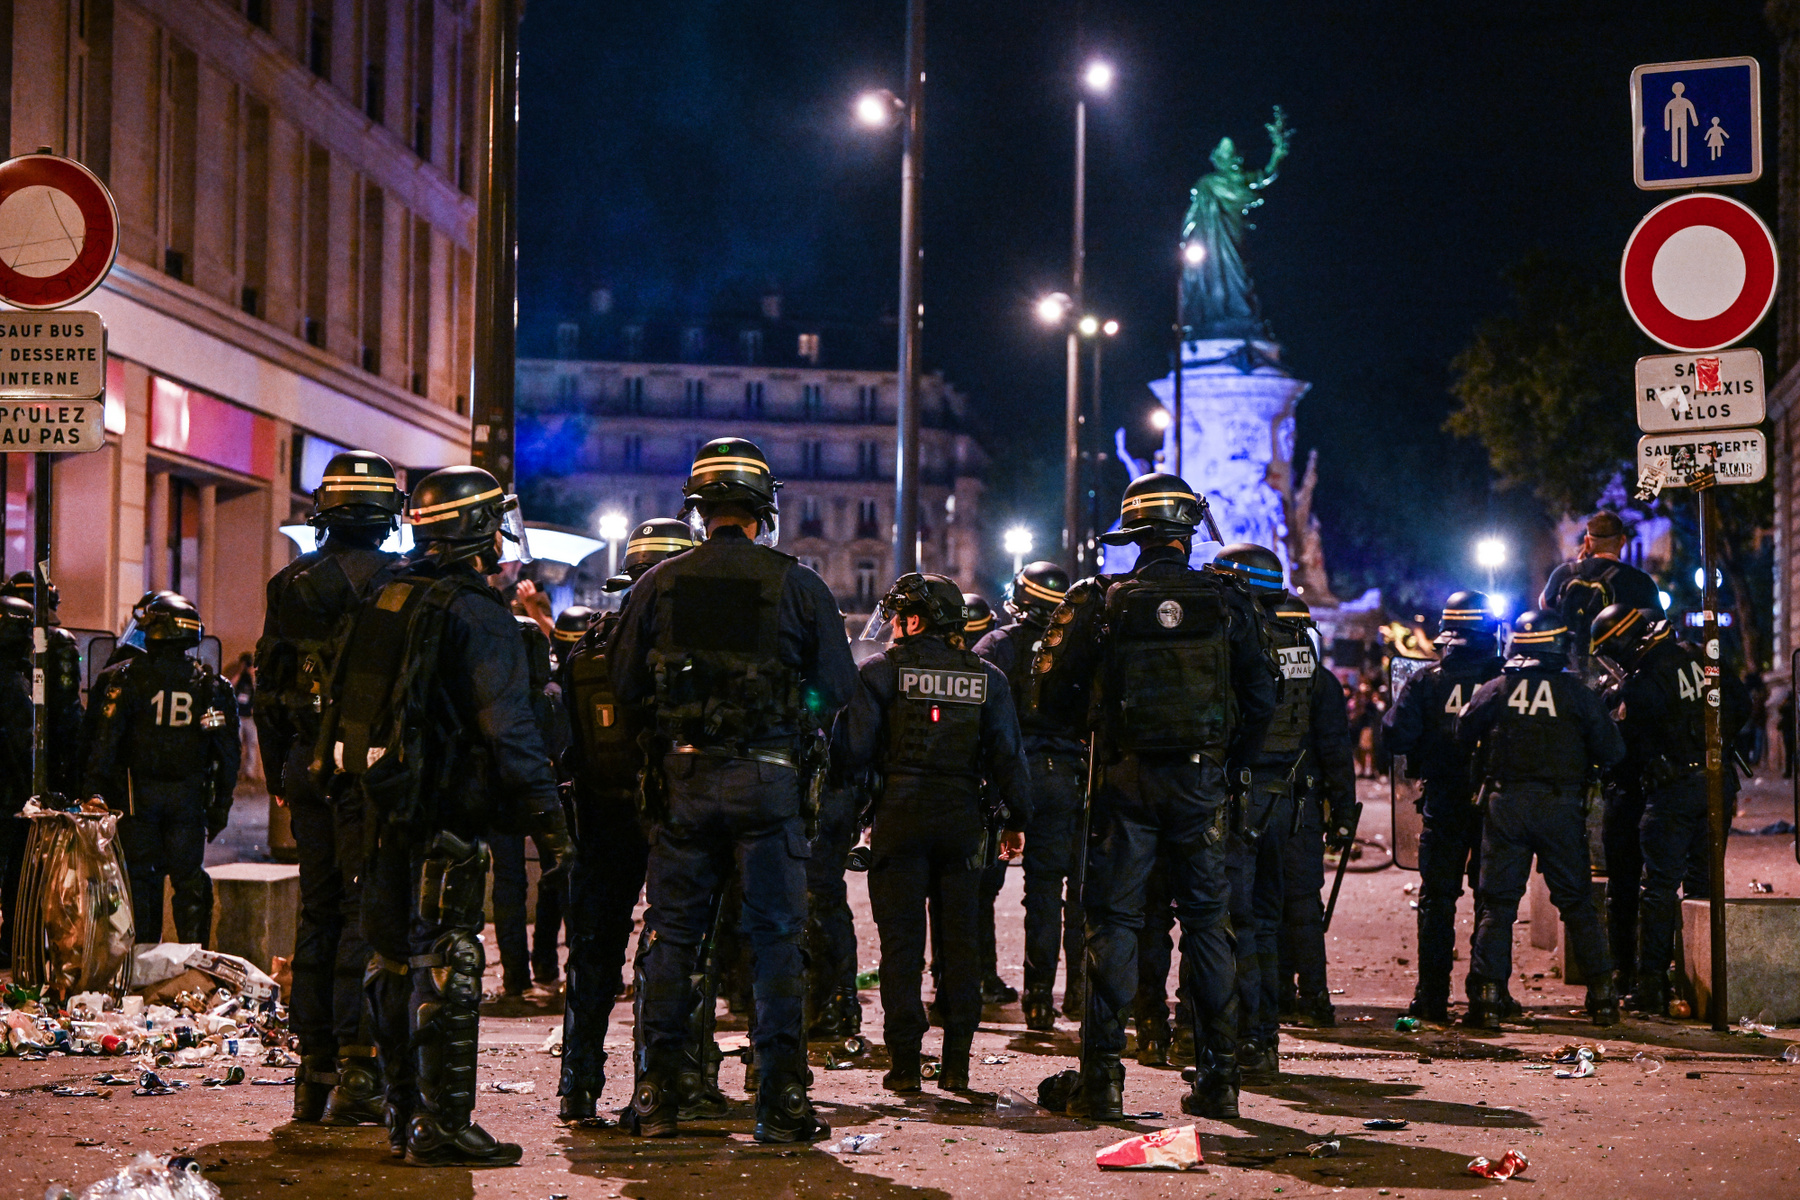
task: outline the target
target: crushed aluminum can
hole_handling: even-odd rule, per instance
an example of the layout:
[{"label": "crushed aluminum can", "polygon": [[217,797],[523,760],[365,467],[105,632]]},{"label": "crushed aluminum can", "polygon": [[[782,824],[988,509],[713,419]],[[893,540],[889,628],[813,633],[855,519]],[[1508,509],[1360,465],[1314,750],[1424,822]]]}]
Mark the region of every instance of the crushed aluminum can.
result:
[{"label": "crushed aluminum can", "polygon": [[1578,1079],[1590,1077],[1596,1075],[1596,1069],[1592,1058],[1583,1057],[1573,1067],[1554,1071],[1554,1077],[1558,1079]]},{"label": "crushed aluminum can", "polygon": [[1103,1170],[1188,1170],[1200,1168],[1204,1162],[1198,1142],[1196,1126],[1192,1124],[1160,1130],[1123,1140],[1096,1152],[1096,1166]]},{"label": "crushed aluminum can", "polygon": [[1364,1129],[1380,1131],[1394,1131],[1407,1129],[1409,1125],[1409,1121],[1405,1119],[1381,1118],[1364,1120],[1363,1125]]},{"label": "crushed aluminum can", "polygon": [[484,1090],[491,1092],[506,1094],[535,1094],[536,1086],[534,1081],[518,1081],[516,1082],[490,1082]]},{"label": "crushed aluminum can", "polygon": [[848,1134],[838,1142],[826,1147],[828,1152],[843,1154],[866,1154],[878,1151],[882,1135],[878,1133]]},{"label": "crushed aluminum can", "polygon": [[1469,1173],[1485,1178],[1504,1181],[1519,1174],[1529,1167],[1529,1160],[1516,1150],[1508,1150],[1497,1162],[1482,1156],[1473,1159],[1468,1166]]},{"label": "crushed aluminum can", "polygon": [[1422,1022],[1419,1018],[1411,1016],[1400,1016],[1395,1020],[1394,1027],[1395,1032],[1417,1032],[1422,1026]]},{"label": "crushed aluminum can", "polygon": [[1310,1143],[1306,1148],[1309,1157],[1316,1158],[1336,1157],[1341,1151],[1341,1141],[1334,1137]]}]

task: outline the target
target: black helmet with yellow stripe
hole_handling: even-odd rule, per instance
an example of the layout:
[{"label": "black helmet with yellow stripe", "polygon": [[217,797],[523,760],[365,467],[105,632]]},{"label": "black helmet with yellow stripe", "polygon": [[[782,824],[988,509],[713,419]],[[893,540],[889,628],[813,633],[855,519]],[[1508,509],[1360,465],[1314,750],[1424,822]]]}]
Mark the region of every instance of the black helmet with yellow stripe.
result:
[{"label": "black helmet with yellow stripe", "polygon": [[692,530],[687,523],[671,518],[656,518],[639,523],[630,533],[621,564],[621,573],[607,580],[603,588],[608,591],[619,591],[629,587],[640,575],[662,560],[692,548],[698,544]]},{"label": "black helmet with yellow stripe", "polygon": [[394,528],[405,505],[405,496],[399,487],[393,465],[381,455],[369,451],[351,450],[337,453],[327,463],[319,485],[313,492],[313,508],[307,519],[315,528],[354,526],[375,526],[390,530]]},{"label": "black helmet with yellow stripe", "polygon": [[782,485],[773,475],[765,456],[758,446],[745,438],[725,437],[708,442],[698,450],[682,493],[690,511],[703,505],[728,503],[741,505],[753,512],[763,524],[765,534],[774,535],[778,510],[776,495]]},{"label": "black helmet with yellow stripe", "polygon": [[174,592],[159,593],[147,606],[139,625],[147,645],[166,645],[185,649],[198,645],[204,634],[204,628],[196,608],[186,597]]},{"label": "black helmet with yellow stripe", "polygon": [[1510,658],[1508,665],[1534,660],[1545,667],[1560,667],[1566,665],[1573,643],[1572,633],[1561,616],[1553,611],[1531,610],[1521,614],[1515,623],[1508,647]]},{"label": "black helmet with yellow stripe", "polygon": [[594,615],[594,610],[584,605],[571,605],[558,614],[553,626],[552,639],[555,648],[559,654],[563,654],[587,632]]},{"label": "black helmet with yellow stripe", "polygon": [[995,614],[986,600],[978,594],[965,592],[963,598],[965,617],[963,624],[963,633],[971,644],[994,628],[996,621]]},{"label": "black helmet with yellow stripe", "polygon": [[1021,621],[1043,623],[1063,600],[1070,586],[1069,574],[1059,565],[1049,561],[1041,560],[1026,564],[1015,576],[1004,605],[1007,611]]},{"label": "black helmet with yellow stripe", "polygon": [[1159,472],[1140,476],[1128,485],[1122,498],[1119,528],[1100,535],[1100,541],[1110,545],[1120,545],[1156,538],[1188,538],[1204,518],[1205,502],[1178,476]]},{"label": "black helmet with yellow stripe", "polygon": [[1601,610],[1590,625],[1590,650],[1625,669],[1633,668],[1649,648],[1669,635],[1670,627],[1657,613],[1623,604],[1612,604]]},{"label": "black helmet with yellow stripe", "polygon": [[497,571],[500,557],[495,534],[517,543],[521,562],[531,559],[516,496],[507,493],[493,474],[474,466],[450,466],[430,473],[415,486],[404,516],[422,552],[446,564],[473,558],[484,575]]}]

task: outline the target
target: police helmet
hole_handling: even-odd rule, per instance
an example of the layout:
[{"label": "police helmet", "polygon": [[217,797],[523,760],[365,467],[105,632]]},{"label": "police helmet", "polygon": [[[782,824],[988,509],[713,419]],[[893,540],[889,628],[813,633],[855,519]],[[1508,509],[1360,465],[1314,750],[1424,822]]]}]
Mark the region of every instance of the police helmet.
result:
[{"label": "police helmet", "polygon": [[381,455],[365,450],[349,450],[334,455],[326,465],[319,486],[313,491],[313,508],[307,519],[316,529],[337,526],[371,526],[390,530],[396,527],[406,499],[398,484],[393,465]]},{"label": "police helmet", "polygon": [[620,574],[607,580],[603,587],[608,591],[618,591],[628,587],[648,569],[664,559],[692,548],[698,544],[693,531],[687,523],[673,518],[655,518],[641,523],[632,531],[627,541]]},{"label": "police helmet", "polygon": [[[34,573],[26,569],[13,574],[0,588],[0,595],[15,597],[31,605],[35,605],[36,586]],[[58,608],[60,601],[60,593],[56,584],[52,581],[47,588],[47,606],[52,613]]]},{"label": "police helmet", "polygon": [[35,610],[30,603],[14,595],[0,595],[0,653],[15,655],[30,648],[33,643],[33,632],[35,621]]},{"label": "police helmet", "polygon": [[180,647],[197,646],[204,634],[204,628],[196,608],[186,597],[174,592],[162,592],[150,601],[138,623],[147,645],[168,645]]},{"label": "police helmet", "polygon": [[1515,623],[1508,647],[1509,654],[1515,659],[1534,659],[1547,665],[1558,665],[1565,662],[1572,648],[1572,634],[1563,618],[1553,611],[1530,610],[1521,614]]},{"label": "police helmet", "polygon": [[1625,667],[1634,665],[1653,641],[1659,640],[1657,626],[1666,624],[1653,612],[1615,603],[1601,610],[1593,619],[1590,629],[1590,647],[1593,652]]},{"label": "police helmet", "polygon": [[991,607],[983,597],[974,593],[962,593],[962,599],[966,615],[963,625],[963,634],[972,639],[977,638],[991,630],[996,622],[996,617]]},{"label": "police helmet", "polygon": [[877,610],[877,617],[884,621],[915,614],[923,617],[927,633],[943,634],[961,633],[969,616],[963,594],[954,581],[943,575],[912,572],[900,577],[883,598]]},{"label": "police helmet", "polygon": [[773,475],[765,456],[758,446],[747,439],[728,437],[713,440],[700,448],[682,489],[689,510],[702,503],[734,503],[743,505],[758,517],[768,535],[774,535],[778,510],[776,494],[783,485]]},{"label": "police helmet", "polygon": [[1046,621],[1054,610],[1063,600],[1070,585],[1068,573],[1060,566],[1052,562],[1040,560],[1025,565],[1014,577],[1004,605],[1007,611],[1020,620]]},{"label": "police helmet", "polygon": [[1237,543],[1225,547],[1215,557],[1210,566],[1214,571],[1231,576],[1261,598],[1273,598],[1285,592],[1283,566],[1278,556],[1272,550],[1250,543]]},{"label": "police helmet", "polygon": [[530,562],[530,553],[516,495],[507,494],[493,474],[474,466],[451,466],[432,472],[419,482],[411,494],[405,516],[424,552],[447,564],[474,558],[484,574],[498,569],[498,557],[492,542],[496,533],[518,544],[520,561]]},{"label": "police helmet", "polygon": [[1451,594],[1445,602],[1441,613],[1440,626],[1441,630],[1460,630],[1492,633],[1497,629],[1498,621],[1492,612],[1490,599],[1485,593],[1473,590],[1461,590]]},{"label": "police helmet", "polygon": [[1153,538],[1183,538],[1191,536],[1193,529],[1202,522],[1206,504],[1179,476],[1159,472],[1140,476],[1127,486],[1121,502],[1120,528],[1100,534],[1100,540],[1109,545],[1121,545]]},{"label": "police helmet", "polygon": [[555,619],[553,639],[559,651],[564,650],[579,640],[586,633],[595,611],[587,606],[571,605],[563,610]]},{"label": "police helmet", "polygon": [[1276,603],[1273,610],[1275,616],[1293,619],[1299,619],[1310,620],[1310,607],[1302,598],[1289,594],[1285,594]]}]

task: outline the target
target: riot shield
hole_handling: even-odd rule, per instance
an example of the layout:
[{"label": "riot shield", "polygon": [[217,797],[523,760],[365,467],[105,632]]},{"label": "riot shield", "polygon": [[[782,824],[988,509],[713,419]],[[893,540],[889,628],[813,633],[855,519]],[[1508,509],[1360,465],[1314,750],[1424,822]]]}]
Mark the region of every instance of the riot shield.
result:
[{"label": "riot shield", "polygon": [[[1422,829],[1422,816],[1419,806],[1421,793],[1420,780],[1409,776],[1405,755],[1395,755],[1389,773],[1391,791],[1393,854],[1394,864],[1403,870],[1419,870],[1419,842]],[[1403,688],[1413,675],[1434,660],[1407,658],[1396,655],[1389,660],[1389,689],[1390,705],[1398,704]]]}]

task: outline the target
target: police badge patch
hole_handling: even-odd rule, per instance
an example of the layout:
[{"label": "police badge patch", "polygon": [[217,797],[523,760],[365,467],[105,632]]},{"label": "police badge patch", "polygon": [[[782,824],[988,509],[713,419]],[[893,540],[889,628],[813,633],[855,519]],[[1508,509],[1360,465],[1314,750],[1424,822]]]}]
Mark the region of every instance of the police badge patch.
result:
[{"label": "police badge patch", "polygon": [[224,713],[218,709],[209,707],[203,714],[199,722],[202,728],[209,729],[221,728],[225,723],[226,718]]},{"label": "police badge patch", "polygon": [[906,698],[924,700],[979,705],[985,703],[987,682],[986,674],[960,671],[905,668],[901,670],[899,676],[899,689]]},{"label": "police badge patch", "polygon": [[1160,603],[1156,610],[1156,617],[1159,623],[1166,629],[1174,629],[1181,625],[1184,615],[1183,607],[1176,601],[1172,599]]}]

